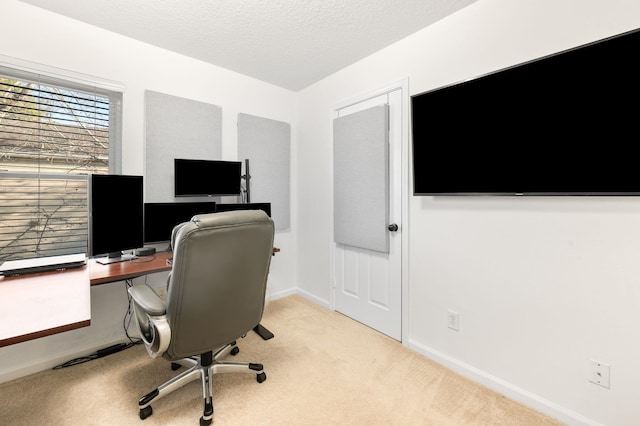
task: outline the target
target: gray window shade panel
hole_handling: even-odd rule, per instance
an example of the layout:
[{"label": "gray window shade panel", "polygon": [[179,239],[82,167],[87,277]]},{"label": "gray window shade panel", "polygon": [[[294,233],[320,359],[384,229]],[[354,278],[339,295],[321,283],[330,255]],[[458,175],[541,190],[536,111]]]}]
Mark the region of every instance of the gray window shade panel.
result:
[{"label": "gray window shade panel", "polygon": [[[147,90],[145,94],[145,202],[174,202],[174,158],[210,160],[220,160],[222,149],[222,115],[221,108],[215,105]],[[179,201],[195,201],[203,197],[187,197]]]},{"label": "gray window shade panel", "polygon": [[334,119],[333,126],[334,148],[334,239],[336,243],[385,253],[389,253],[389,232],[387,228],[389,213],[389,161],[388,128],[388,105],[384,104]]},{"label": "gray window shade panel", "polygon": [[251,180],[250,181],[250,202],[271,202],[271,213],[276,229],[288,229],[290,225],[290,145],[291,133],[290,124],[283,122],[241,113],[238,116],[238,160],[243,161],[249,158]]}]

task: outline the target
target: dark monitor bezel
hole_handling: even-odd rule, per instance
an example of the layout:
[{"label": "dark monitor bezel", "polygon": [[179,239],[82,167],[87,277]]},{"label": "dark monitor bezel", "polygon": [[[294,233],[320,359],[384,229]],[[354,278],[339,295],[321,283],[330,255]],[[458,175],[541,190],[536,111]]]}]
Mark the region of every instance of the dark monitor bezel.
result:
[{"label": "dark monitor bezel", "polygon": [[[144,203],[144,243],[149,244],[169,242],[171,238],[171,233],[174,227],[180,223],[187,222],[194,216],[198,214],[211,213],[216,212],[217,203],[212,201],[204,201],[200,202],[170,202],[148,203]],[[163,232],[159,229],[164,227],[164,237],[158,237]],[[158,223],[159,219],[165,223]]]},{"label": "dark monitor bezel", "polygon": [[640,42],[640,28],[517,65],[411,96],[411,149],[413,195],[418,196],[458,195],[555,196],[640,196],[640,184],[635,177],[635,164],[632,141],[640,134],[632,100],[640,95],[639,67],[634,55]]},{"label": "dark monitor bezel", "polygon": [[174,193],[175,197],[184,197],[205,196],[209,197],[218,196],[236,196],[241,195],[242,162],[238,161],[212,160],[174,158]]},{"label": "dark monitor bezel", "polygon": [[143,176],[137,175],[102,174],[90,174],[88,193],[89,228],[88,243],[88,255],[92,257],[107,256],[114,259],[121,258],[123,251],[134,250],[143,246]]}]

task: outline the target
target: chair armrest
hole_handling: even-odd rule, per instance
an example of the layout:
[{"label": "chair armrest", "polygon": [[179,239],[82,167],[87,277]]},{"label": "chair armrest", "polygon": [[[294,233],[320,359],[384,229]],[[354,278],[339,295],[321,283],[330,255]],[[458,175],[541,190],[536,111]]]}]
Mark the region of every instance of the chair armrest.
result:
[{"label": "chair armrest", "polygon": [[165,314],[166,310],[166,303],[155,292],[152,288],[144,284],[133,286],[128,288],[128,292],[140,309],[141,309],[150,316],[160,316]]},{"label": "chair armrest", "polygon": [[165,315],[166,311],[166,304],[164,300],[158,296],[152,288],[145,284],[141,284],[128,288],[128,292],[133,300],[133,305],[136,321],[141,338],[149,355],[154,358],[163,354],[168,347],[171,337],[171,331]]}]

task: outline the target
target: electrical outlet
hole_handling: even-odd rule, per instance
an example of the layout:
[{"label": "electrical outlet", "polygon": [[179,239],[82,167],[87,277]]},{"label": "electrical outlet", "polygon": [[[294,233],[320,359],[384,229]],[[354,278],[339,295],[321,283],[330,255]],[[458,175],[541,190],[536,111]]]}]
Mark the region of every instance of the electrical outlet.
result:
[{"label": "electrical outlet", "polygon": [[593,383],[606,388],[610,388],[610,365],[591,359],[590,362],[590,374],[589,381]]},{"label": "electrical outlet", "polygon": [[447,314],[447,327],[456,331],[459,331],[460,324],[460,320],[459,313],[449,310]]}]

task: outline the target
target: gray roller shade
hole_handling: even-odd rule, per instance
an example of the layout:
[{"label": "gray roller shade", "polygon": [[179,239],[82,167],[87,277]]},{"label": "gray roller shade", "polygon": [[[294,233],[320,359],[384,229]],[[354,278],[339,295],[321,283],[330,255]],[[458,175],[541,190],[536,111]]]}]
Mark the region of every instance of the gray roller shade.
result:
[{"label": "gray roller shade", "polygon": [[337,243],[382,252],[389,253],[389,236],[387,228],[389,213],[389,164],[388,105],[384,104],[334,119],[333,126],[334,148],[334,241]]}]

